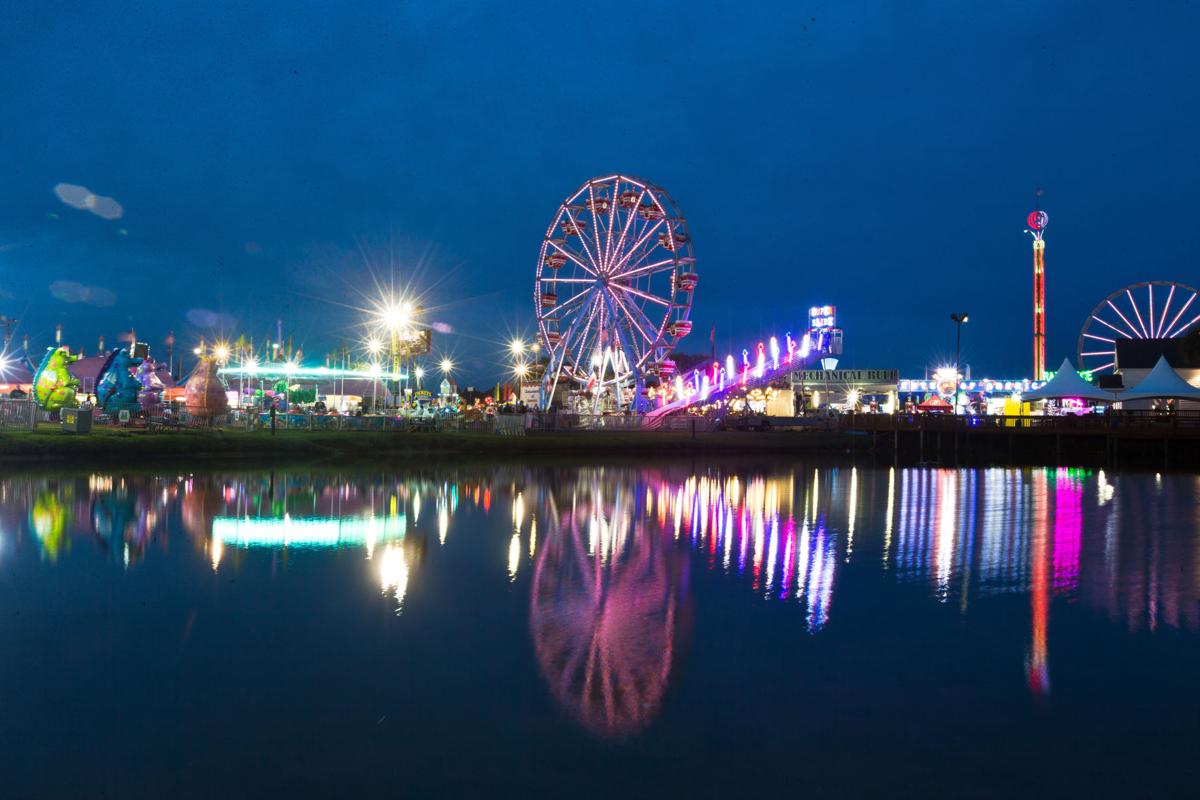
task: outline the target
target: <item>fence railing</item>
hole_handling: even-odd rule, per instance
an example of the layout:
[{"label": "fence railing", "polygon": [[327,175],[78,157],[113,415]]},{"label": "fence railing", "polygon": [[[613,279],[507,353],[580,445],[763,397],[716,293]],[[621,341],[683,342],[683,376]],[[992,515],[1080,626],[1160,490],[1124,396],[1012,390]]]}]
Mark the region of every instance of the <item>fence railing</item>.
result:
[{"label": "fence railing", "polygon": [[1051,433],[1090,433],[1152,431],[1158,432],[1175,429],[1200,433],[1200,412],[1184,411],[1169,413],[1149,411],[1116,411],[1105,414],[1094,414],[1051,416],[980,416],[937,414],[848,414],[838,417],[838,426],[845,430],[874,431],[980,431],[1011,432],[1023,430]]},{"label": "fence railing", "polygon": [[32,399],[22,399],[0,398],[0,430],[33,430],[36,426],[39,415],[39,410]]}]

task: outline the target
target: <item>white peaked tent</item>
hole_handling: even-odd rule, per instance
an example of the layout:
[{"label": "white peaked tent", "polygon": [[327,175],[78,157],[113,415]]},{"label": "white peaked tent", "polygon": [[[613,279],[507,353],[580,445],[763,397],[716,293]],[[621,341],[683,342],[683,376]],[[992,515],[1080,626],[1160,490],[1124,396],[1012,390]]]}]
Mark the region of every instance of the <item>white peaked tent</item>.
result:
[{"label": "white peaked tent", "polygon": [[1021,397],[1023,401],[1072,398],[1077,398],[1094,401],[1113,402],[1118,399],[1114,393],[1103,390],[1089,383],[1079,376],[1074,366],[1069,359],[1064,359],[1054,377],[1040,388],[1023,393]]},{"label": "white peaked tent", "polygon": [[1150,399],[1183,399],[1200,401],[1200,388],[1194,387],[1182,378],[1168,363],[1165,357],[1160,356],[1159,360],[1149,374],[1137,384],[1119,394],[1117,399],[1124,401]]}]

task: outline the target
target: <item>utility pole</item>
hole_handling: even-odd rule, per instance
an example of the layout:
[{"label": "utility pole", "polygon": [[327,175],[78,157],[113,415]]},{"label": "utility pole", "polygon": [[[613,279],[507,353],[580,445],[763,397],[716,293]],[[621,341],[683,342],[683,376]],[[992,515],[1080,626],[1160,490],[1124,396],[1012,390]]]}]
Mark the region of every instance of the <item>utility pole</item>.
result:
[{"label": "utility pole", "polygon": [[5,316],[0,316],[0,325],[3,325],[4,330],[3,339],[3,350],[7,352],[11,343],[12,329],[19,324],[19,320]]}]

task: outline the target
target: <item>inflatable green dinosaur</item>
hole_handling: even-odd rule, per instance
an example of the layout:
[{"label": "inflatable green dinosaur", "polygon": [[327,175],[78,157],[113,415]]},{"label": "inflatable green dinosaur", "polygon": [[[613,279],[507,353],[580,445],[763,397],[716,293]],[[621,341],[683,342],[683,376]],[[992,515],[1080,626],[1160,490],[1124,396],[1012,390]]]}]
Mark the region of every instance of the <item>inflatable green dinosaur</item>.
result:
[{"label": "inflatable green dinosaur", "polygon": [[67,368],[69,364],[78,360],[78,356],[71,355],[65,347],[49,348],[34,376],[33,383],[34,396],[38,405],[45,410],[50,411],[77,406],[76,391],[80,382],[71,375]]}]

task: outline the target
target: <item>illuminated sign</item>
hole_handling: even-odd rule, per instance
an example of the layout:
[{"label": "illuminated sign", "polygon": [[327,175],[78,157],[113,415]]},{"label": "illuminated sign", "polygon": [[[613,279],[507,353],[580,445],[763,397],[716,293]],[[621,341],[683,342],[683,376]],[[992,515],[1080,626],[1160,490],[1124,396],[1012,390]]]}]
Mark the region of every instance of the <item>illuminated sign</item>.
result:
[{"label": "illuminated sign", "polygon": [[817,306],[809,308],[809,327],[812,329],[832,328],[836,326],[836,306],[827,305],[825,306]]},{"label": "illuminated sign", "polygon": [[888,383],[895,384],[899,382],[899,371],[892,369],[846,369],[842,370],[804,370],[801,378],[808,383]]}]

